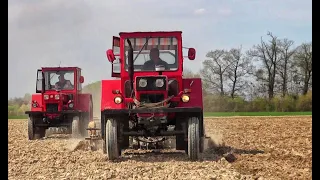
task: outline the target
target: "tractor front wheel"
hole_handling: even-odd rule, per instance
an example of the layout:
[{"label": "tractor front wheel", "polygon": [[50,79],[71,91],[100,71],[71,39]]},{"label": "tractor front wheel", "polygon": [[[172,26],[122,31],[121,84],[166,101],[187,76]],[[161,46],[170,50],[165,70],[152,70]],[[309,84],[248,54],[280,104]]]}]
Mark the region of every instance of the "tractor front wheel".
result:
[{"label": "tractor front wheel", "polygon": [[195,117],[190,117],[188,121],[188,155],[190,159],[194,161],[197,160],[198,160],[200,152],[200,139],[199,118]]},{"label": "tractor front wheel", "polygon": [[34,125],[33,118],[32,116],[29,116],[28,121],[28,139],[30,140],[34,140],[35,136],[34,137],[35,131]]},{"label": "tractor front wheel", "polygon": [[107,157],[109,160],[113,160],[118,158],[120,154],[119,152],[118,137],[118,125],[116,120],[114,119],[107,119],[107,121],[105,125],[105,146],[104,146]]},{"label": "tractor front wheel", "polygon": [[31,140],[40,139],[44,137],[45,135],[46,129],[42,127],[36,127],[34,123],[34,118],[33,116],[29,116],[28,121],[28,139]]},{"label": "tractor front wheel", "polygon": [[80,134],[80,131],[79,118],[80,117],[77,116],[73,117],[72,126],[72,137],[74,138],[78,138]]}]

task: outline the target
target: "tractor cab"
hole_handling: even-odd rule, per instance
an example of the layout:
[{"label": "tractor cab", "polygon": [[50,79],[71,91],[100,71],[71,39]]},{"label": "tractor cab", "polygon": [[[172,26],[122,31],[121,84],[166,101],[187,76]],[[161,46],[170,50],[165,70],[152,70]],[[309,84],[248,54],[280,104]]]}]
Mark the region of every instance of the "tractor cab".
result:
[{"label": "tractor cab", "polygon": [[[81,83],[83,83],[85,79],[81,75],[81,69],[76,67],[44,67],[37,70],[37,79],[36,92],[41,93],[42,97],[43,110],[49,113],[52,113],[65,110],[73,110],[78,102],[76,97],[78,93],[81,93],[82,88]],[[33,107],[37,106],[34,102]]]},{"label": "tractor cab", "polygon": [[[179,92],[183,90],[182,81],[183,66],[182,37],[182,32],[178,31],[174,32],[131,32],[119,33],[120,37],[113,37],[113,48],[108,50],[106,53],[108,59],[112,64],[112,77],[121,77],[122,84],[122,92],[125,92],[127,98],[131,98],[134,94],[135,99],[141,102],[148,103],[158,103],[172,96],[178,96]],[[188,57],[191,61],[195,59],[195,48],[188,48]],[[131,55],[133,58],[129,59]]]}]

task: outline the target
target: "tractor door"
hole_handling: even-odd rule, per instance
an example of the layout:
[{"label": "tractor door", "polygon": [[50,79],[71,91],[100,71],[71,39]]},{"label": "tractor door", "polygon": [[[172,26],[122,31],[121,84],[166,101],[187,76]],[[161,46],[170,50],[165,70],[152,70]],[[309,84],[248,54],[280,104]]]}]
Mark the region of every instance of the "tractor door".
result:
[{"label": "tractor door", "polygon": [[37,74],[36,89],[36,93],[41,93],[43,88],[42,86],[43,84],[43,80],[42,82],[43,78],[43,74],[41,69],[39,69],[37,70]]},{"label": "tractor door", "polygon": [[120,77],[121,68],[120,59],[120,38],[118,37],[113,36],[113,40],[112,49],[115,55],[115,59],[112,64],[112,75],[110,76],[115,77]]}]

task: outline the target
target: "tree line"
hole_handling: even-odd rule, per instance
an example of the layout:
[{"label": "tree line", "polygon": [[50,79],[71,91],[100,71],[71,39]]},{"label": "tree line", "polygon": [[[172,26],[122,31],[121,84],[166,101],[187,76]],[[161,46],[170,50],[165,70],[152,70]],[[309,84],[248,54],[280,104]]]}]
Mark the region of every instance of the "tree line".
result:
[{"label": "tree line", "polygon": [[[253,45],[251,49],[244,51],[241,46],[236,48],[211,50],[206,55],[206,59],[202,61],[203,68],[198,72],[194,72],[184,67],[184,77],[202,77],[204,109],[208,112],[216,112],[231,111],[238,112],[261,111],[312,111],[312,42],[308,42],[297,45],[295,45],[294,41],[287,38],[280,39],[269,31],[266,39],[261,37],[260,43]],[[30,109],[31,94],[27,94],[23,97],[19,98],[13,98],[8,100],[8,116],[19,116],[24,115],[24,111]],[[88,92],[93,94],[94,107],[96,116],[100,111],[100,99],[101,88],[100,81],[88,85],[83,88],[83,92]]]},{"label": "tree line", "polygon": [[230,50],[218,49],[210,51],[206,54],[206,58],[202,63],[203,67],[200,72],[194,73],[188,70],[183,73],[187,77],[202,77],[204,100],[206,111],[312,111],[312,42],[303,43],[295,46],[294,41],[286,38],[281,39],[269,32],[267,34],[267,40],[261,37],[260,43],[255,45],[244,53],[241,46],[236,48],[231,48]]}]

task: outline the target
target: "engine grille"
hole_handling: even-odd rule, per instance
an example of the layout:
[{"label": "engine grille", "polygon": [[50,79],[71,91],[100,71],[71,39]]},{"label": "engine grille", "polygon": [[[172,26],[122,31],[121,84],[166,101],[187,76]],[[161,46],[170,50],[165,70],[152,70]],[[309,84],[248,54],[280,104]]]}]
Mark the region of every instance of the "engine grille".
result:
[{"label": "engine grille", "polygon": [[164,95],[162,94],[140,94],[140,102],[149,103],[155,103],[160,102],[164,100]]},{"label": "engine grille", "polygon": [[49,112],[57,112],[58,110],[58,104],[56,103],[50,103],[46,104],[46,111]]}]

